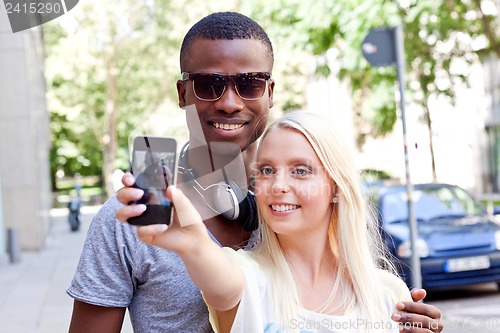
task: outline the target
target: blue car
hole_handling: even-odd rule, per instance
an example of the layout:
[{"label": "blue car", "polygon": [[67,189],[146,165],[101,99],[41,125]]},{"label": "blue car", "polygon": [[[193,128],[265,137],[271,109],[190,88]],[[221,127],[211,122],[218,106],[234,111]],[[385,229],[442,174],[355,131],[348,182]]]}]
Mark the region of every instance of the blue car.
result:
[{"label": "blue car", "polygon": [[[488,215],[484,206],[465,190],[454,185],[433,183],[413,185],[413,205],[418,228],[417,252],[420,258],[423,287],[429,290],[451,289],[466,285],[489,282],[496,282],[500,286],[500,225],[492,216]],[[411,248],[406,185],[380,187],[369,191],[370,200],[376,207],[382,234],[400,272],[409,287],[412,286],[412,276],[410,268],[411,256]]]}]

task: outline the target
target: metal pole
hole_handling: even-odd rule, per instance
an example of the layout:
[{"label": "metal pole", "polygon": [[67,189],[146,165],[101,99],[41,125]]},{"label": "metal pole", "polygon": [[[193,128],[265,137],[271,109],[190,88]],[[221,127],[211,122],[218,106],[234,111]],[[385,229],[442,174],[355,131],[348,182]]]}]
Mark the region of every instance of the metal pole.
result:
[{"label": "metal pole", "polygon": [[404,45],[403,26],[400,25],[394,28],[395,45],[396,49],[397,72],[400,94],[400,107],[403,130],[404,152],[406,175],[406,179],[408,212],[411,241],[411,268],[413,273],[412,278],[413,287],[417,288],[421,288],[422,284],[420,260],[419,254],[417,253],[416,244],[418,237],[418,230],[416,222],[413,204],[413,187],[410,176],[409,160],[407,136],[405,108],[405,73],[406,69],[404,53]]}]

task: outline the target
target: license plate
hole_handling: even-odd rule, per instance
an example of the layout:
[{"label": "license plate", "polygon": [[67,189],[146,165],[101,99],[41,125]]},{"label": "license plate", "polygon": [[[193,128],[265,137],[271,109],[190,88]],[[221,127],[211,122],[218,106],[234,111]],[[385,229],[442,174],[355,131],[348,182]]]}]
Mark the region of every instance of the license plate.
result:
[{"label": "license plate", "polygon": [[452,259],[447,260],[444,267],[446,272],[451,272],[468,271],[475,270],[486,269],[490,267],[490,260],[488,256],[475,256],[477,257],[472,257]]}]

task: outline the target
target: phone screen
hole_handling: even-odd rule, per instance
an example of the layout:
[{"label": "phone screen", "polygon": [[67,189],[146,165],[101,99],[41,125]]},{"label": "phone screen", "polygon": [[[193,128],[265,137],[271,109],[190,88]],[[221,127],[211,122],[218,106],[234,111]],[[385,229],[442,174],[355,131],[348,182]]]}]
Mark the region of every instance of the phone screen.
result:
[{"label": "phone screen", "polygon": [[148,207],[145,212],[139,216],[127,219],[130,224],[138,225],[161,224],[171,224],[173,213],[173,206],[166,194],[166,190],[168,186],[175,183],[177,171],[177,146],[175,138],[165,137],[141,136],[134,139],[134,145],[132,155],[132,173],[134,174],[136,181],[134,186],[143,190],[144,194],[141,199],[129,204],[144,204]]}]

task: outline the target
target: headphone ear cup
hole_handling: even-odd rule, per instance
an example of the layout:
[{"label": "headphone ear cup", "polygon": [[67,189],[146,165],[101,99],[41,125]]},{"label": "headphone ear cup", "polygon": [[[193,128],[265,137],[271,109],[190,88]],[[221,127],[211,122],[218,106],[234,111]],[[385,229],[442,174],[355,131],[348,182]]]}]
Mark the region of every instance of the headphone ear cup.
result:
[{"label": "headphone ear cup", "polygon": [[245,231],[252,232],[258,228],[257,209],[255,195],[250,191],[243,192],[234,182],[230,181],[229,184],[224,183],[220,183],[219,186],[215,186],[213,198],[214,205],[219,212],[222,212],[222,215],[228,219],[233,220],[240,224]]},{"label": "headphone ear cup", "polygon": [[240,215],[240,203],[244,200],[245,196],[243,194],[241,189],[233,182],[230,180],[228,184],[224,183],[219,183],[218,186],[214,186],[212,199],[213,198],[214,205],[218,212],[222,212],[222,215],[228,219],[232,220],[236,220]]},{"label": "headphone ear cup", "polygon": [[255,196],[253,192],[248,191],[246,197],[240,203],[240,215],[237,221],[242,227],[246,232],[252,232],[258,228],[259,224],[257,213],[257,208]]}]

